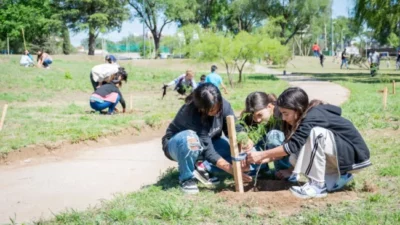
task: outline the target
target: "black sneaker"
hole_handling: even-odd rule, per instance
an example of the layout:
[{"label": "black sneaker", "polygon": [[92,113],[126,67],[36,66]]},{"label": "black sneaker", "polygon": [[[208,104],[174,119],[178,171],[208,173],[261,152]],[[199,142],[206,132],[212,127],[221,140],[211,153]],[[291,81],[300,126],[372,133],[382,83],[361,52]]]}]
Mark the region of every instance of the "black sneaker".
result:
[{"label": "black sneaker", "polygon": [[213,175],[209,173],[208,173],[205,166],[204,166],[203,162],[197,162],[196,165],[196,171],[198,171],[194,175],[198,180],[207,186],[214,186],[220,184],[220,181],[218,177],[211,176]]},{"label": "black sneaker", "polygon": [[193,178],[187,180],[186,181],[180,182],[181,189],[184,193],[191,194],[195,194],[199,192],[199,189],[198,189],[196,180]]}]

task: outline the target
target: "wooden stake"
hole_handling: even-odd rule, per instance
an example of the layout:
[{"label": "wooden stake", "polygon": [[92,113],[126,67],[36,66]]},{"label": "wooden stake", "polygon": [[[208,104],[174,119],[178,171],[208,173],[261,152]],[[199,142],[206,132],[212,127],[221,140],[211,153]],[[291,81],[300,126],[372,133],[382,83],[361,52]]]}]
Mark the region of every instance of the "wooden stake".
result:
[{"label": "wooden stake", "polygon": [[396,84],[394,79],[392,82],[392,94],[395,95],[396,91]]},{"label": "wooden stake", "polygon": [[5,104],[3,109],[2,116],[0,122],[0,130],[1,132],[5,119],[5,118],[7,111],[8,106],[9,105]]},{"label": "wooden stake", "polygon": [[22,27],[21,29],[24,43],[24,47],[26,51],[27,50],[26,45],[25,37],[24,33],[24,29]]},{"label": "wooden stake", "polygon": [[133,97],[134,96],[130,95],[130,110],[133,110]]},{"label": "wooden stake", "polygon": [[389,88],[385,87],[383,93],[383,106],[385,110],[387,106],[387,99],[388,93],[388,89]]},{"label": "wooden stake", "polygon": [[[239,151],[237,142],[236,138],[235,121],[234,116],[227,116],[227,120],[228,130],[230,145],[231,156],[234,157],[238,157],[239,155]],[[243,183],[241,167],[241,162],[239,161],[232,161],[233,167],[234,176],[235,184],[235,188],[236,192],[243,193],[244,193]]]}]

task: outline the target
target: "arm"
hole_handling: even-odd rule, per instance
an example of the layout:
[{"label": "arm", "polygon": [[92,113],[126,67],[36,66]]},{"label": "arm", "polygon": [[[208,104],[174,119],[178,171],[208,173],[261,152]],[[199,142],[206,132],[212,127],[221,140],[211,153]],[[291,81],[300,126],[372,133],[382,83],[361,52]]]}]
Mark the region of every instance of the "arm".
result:
[{"label": "arm", "polygon": [[42,57],[40,58],[39,59],[37,65],[37,67],[41,68],[43,63]]},{"label": "arm", "polygon": [[283,146],[278,146],[278,147],[271,149],[267,151],[255,152],[248,152],[247,155],[247,162],[250,163],[255,163],[259,164],[266,163],[268,162],[277,160],[284,156],[288,155],[284,149]]},{"label": "arm", "polygon": [[186,76],[184,75],[185,74],[181,75],[172,81],[167,84],[166,85],[166,86],[170,86],[178,84],[179,80],[183,77],[181,76]]},{"label": "arm", "polygon": [[120,88],[118,88],[115,86],[114,85],[115,90],[114,88],[113,92],[117,92],[119,94],[120,98],[119,102],[120,102],[123,108],[123,113],[125,113],[126,109],[126,103],[122,94],[119,89]]},{"label": "arm", "polygon": [[225,85],[223,84],[225,83],[221,83],[221,87],[223,88],[225,94],[228,94],[228,92]]}]

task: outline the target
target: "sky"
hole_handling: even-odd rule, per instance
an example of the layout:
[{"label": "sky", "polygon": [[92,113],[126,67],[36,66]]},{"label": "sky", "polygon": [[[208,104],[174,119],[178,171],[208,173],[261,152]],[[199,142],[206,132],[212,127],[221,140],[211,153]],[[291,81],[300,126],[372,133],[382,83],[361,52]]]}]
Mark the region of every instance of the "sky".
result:
[{"label": "sky", "polygon": [[[111,40],[115,42],[120,41],[124,37],[128,36],[132,34],[136,35],[140,35],[143,33],[143,29],[142,24],[136,19],[132,21],[127,21],[122,24],[121,32],[115,31],[104,35],[100,34],[99,36]],[[352,7],[352,1],[348,0],[333,0],[333,17],[335,18],[339,16],[348,16],[348,9]],[[70,33],[71,41],[72,45],[76,46],[80,46],[82,40],[88,37],[87,32],[80,32],[76,34],[72,32]],[[175,34],[177,30],[177,26],[175,23],[171,23],[164,28],[163,34],[168,35]]]}]

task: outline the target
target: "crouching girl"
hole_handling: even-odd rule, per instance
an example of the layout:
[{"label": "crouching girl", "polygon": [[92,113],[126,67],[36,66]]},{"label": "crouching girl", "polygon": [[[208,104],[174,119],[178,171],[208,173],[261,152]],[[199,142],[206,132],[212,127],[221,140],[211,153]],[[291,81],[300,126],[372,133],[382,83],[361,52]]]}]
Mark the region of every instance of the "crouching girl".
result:
[{"label": "crouching girl", "polygon": [[[186,102],[180,109],[173,120],[168,127],[165,135],[162,139],[163,151],[167,158],[178,162],[179,176],[180,185],[183,192],[188,193],[195,193],[199,192],[196,179],[209,186],[211,182],[197,170],[195,164],[200,157],[204,159],[221,169],[231,174],[233,173],[231,164],[222,157],[218,152],[229,152],[229,142],[221,136],[223,132],[228,137],[226,116],[234,114],[230,104],[224,99],[223,99],[219,90],[216,86],[210,83],[206,83],[198,87],[187,97]],[[249,182],[252,178],[243,173],[243,180]],[[237,124],[236,127],[237,132],[241,130],[241,126]]]},{"label": "crouching girl", "polygon": [[284,144],[271,150],[262,152],[252,152],[248,153],[248,162],[253,163],[260,163],[278,159],[290,154],[290,161],[295,167],[293,173],[296,175],[303,174],[308,178],[308,182],[302,186],[294,186],[289,190],[296,196],[302,198],[325,197],[328,191],[335,191],[340,189],[354,178],[352,173],[371,165],[370,158],[370,152],[361,135],[351,122],[341,116],[341,108],[314,100],[309,103],[308,97],[303,89],[296,87],[292,87],[284,91],[277,100],[277,104],[282,115],[284,133],[286,138]]},{"label": "crouching girl", "polygon": [[[259,140],[255,140],[255,149],[258,151],[269,150],[281,145],[285,139],[284,134],[281,130],[282,121],[281,118],[281,114],[276,104],[276,96],[273,94],[267,94],[264,92],[252,92],[247,97],[245,103],[246,107],[244,112],[242,114],[242,121],[246,124],[249,131],[254,130],[258,133]],[[289,157],[285,155],[282,159],[274,161],[274,165],[275,171],[269,171],[276,177],[280,179],[285,179],[289,178],[292,170],[289,161]],[[269,170],[268,165],[262,169],[266,172]],[[256,172],[252,169],[252,173]]]},{"label": "crouching girl", "polygon": [[125,72],[124,68],[120,67],[118,73],[111,77],[113,78],[110,83],[107,83],[97,88],[90,98],[90,107],[96,111],[101,111],[104,109],[108,108],[108,115],[112,115],[117,111],[116,107],[120,102],[124,110],[121,112],[125,113],[126,109],[126,104],[121,92],[120,93],[120,89],[122,85],[122,80],[127,81],[128,74]]}]

